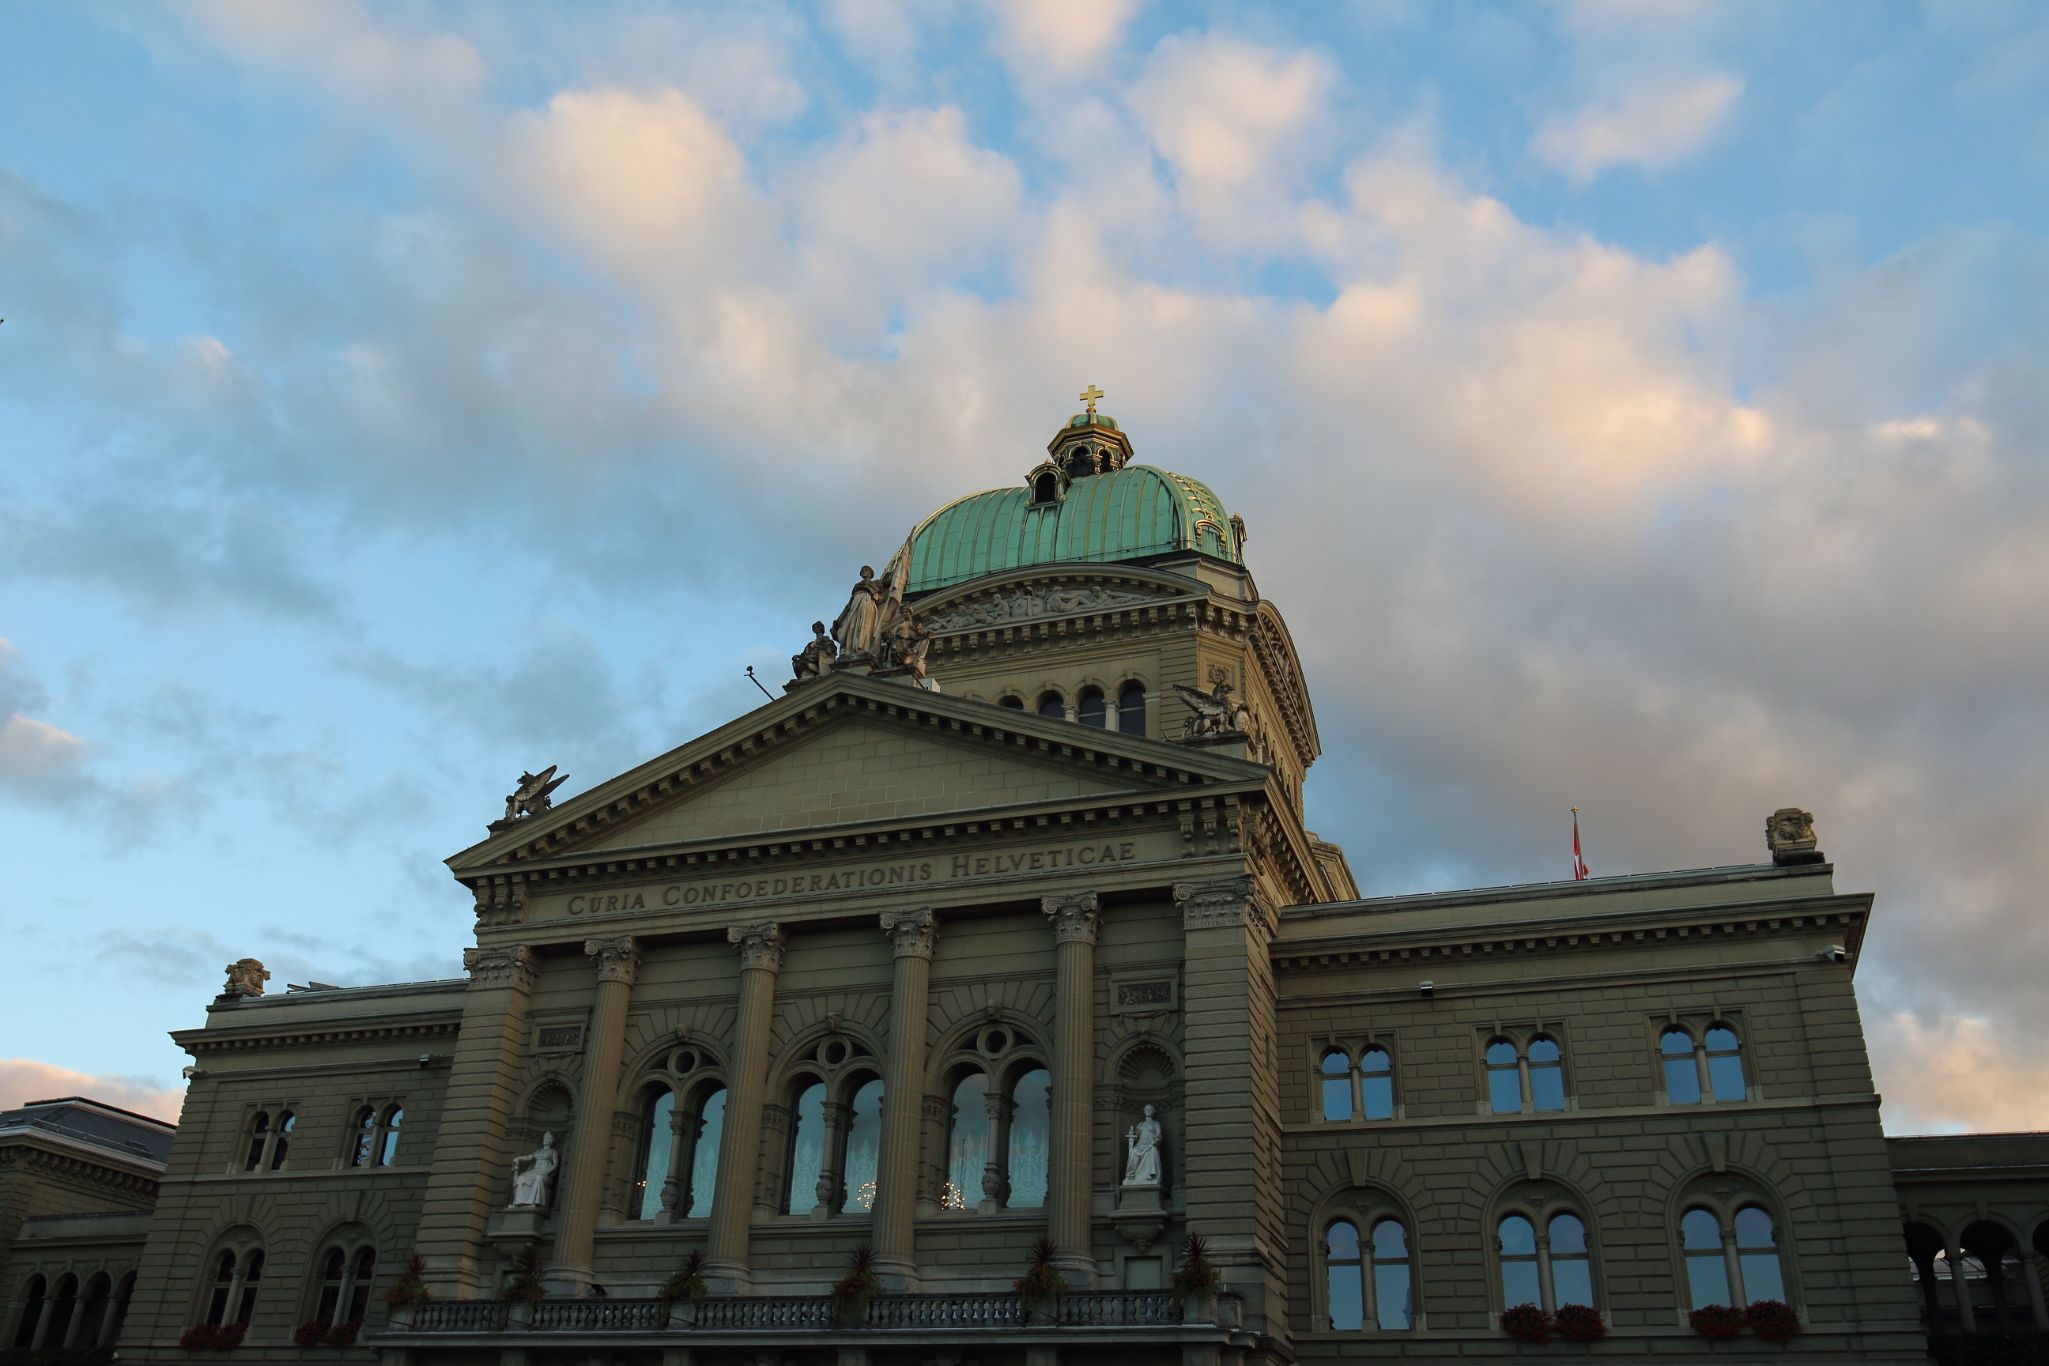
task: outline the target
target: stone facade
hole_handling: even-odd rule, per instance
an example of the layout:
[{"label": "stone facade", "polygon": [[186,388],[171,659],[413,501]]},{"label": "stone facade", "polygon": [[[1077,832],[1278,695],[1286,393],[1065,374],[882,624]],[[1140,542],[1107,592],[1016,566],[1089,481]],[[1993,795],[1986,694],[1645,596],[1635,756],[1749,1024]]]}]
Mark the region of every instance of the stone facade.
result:
[{"label": "stone facade", "polygon": [[[985,573],[904,598],[909,566],[893,561],[886,611],[929,632],[924,679],[858,651],[812,650],[781,698],[577,796],[509,810],[448,866],[475,902],[476,941],[451,981],[269,993],[248,961],[182,1042],[196,1066],[121,1339],[124,1360],[185,1360],[188,1329],[245,1322],[244,1359],[368,1356],[419,1362],[1274,1362],[1542,1355],[1504,1330],[1505,1310],[1593,1322],[1614,1359],[1912,1362],[1925,1356],[1930,1323],[1899,1258],[1902,1200],[1961,1267],[1985,1242],[1964,1204],[1934,1212],[1935,1175],[1896,1190],[1850,982],[1872,898],[1836,892],[1805,812],[1777,812],[1758,866],[1362,901],[1342,852],[1303,826],[1302,788],[1321,741],[1288,626],[1236,558],[1245,530],[1202,488],[1180,549],[1123,555],[1098,535],[1085,562],[1027,562],[978,547]],[[1690,1310],[1783,1299],[1798,1337],[1706,1344]],[[2041,1320],[2038,1225],[2008,1220],[2018,1273],[1998,1283],[1997,1324]],[[1130,466],[1121,431],[1116,459],[1036,470],[1032,507]],[[1068,1293],[1025,1305],[1012,1287],[1044,1237]],[[1149,1112],[1160,1126],[1158,1181],[1126,1182],[1127,1137]],[[545,1141],[560,1165],[515,1208],[514,1163]],[[415,1256],[431,1302],[387,1316],[382,1299]],[[1216,1292],[1174,1283],[1196,1234]],[[666,1279],[695,1265],[707,1298],[660,1299]],[[2020,1163],[2005,1192],[2049,1193],[2043,1170]],[[1054,443],[1099,440],[1111,421],[1091,415]],[[22,1322],[23,1238],[8,1276]],[[865,1247],[873,1280],[841,1282]]]}]

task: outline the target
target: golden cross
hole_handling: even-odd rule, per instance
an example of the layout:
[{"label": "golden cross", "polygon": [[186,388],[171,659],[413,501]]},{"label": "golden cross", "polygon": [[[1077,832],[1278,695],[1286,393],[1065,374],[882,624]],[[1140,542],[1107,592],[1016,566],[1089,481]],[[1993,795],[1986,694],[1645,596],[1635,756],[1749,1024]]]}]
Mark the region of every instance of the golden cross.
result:
[{"label": "golden cross", "polygon": [[1096,401],[1105,396],[1103,392],[1091,383],[1079,396],[1086,404],[1086,412],[1092,416],[1096,411]]}]

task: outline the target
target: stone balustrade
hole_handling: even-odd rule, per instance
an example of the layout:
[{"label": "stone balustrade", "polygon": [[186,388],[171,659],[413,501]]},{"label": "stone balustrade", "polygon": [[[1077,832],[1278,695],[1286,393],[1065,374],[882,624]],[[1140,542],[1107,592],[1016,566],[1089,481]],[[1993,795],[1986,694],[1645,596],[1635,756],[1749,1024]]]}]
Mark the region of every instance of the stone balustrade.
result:
[{"label": "stone balustrade", "polygon": [[[999,1292],[882,1295],[870,1302],[861,1324],[836,1324],[831,1297],[759,1295],[711,1298],[696,1306],[681,1305],[676,1331],[706,1333],[879,1332],[1081,1330],[1178,1326],[1229,1328],[1237,1323],[1237,1302],[1226,1296],[1210,1315],[1184,1318],[1173,1295],[1165,1291],[1095,1291],[1068,1293],[1042,1314],[1028,1314],[1014,1294]],[[529,1309],[507,1301],[478,1300],[434,1302],[419,1307],[409,1327],[394,1326],[387,1336],[496,1333],[652,1333],[670,1330],[670,1308],[656,1299],[583,1299],[544,1300]]]}]

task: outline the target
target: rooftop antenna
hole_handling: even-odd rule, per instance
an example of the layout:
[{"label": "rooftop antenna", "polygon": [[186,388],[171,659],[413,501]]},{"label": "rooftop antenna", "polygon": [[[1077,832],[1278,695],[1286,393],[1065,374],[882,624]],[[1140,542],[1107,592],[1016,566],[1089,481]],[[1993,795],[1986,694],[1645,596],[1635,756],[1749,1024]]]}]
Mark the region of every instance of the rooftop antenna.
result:
[{"label": "rooftop antenna", "polygon": [[752,665],[748,665],[745,671],[745,676],[751,682],[770,700],[774,701],[774,696],[759,680]]}]

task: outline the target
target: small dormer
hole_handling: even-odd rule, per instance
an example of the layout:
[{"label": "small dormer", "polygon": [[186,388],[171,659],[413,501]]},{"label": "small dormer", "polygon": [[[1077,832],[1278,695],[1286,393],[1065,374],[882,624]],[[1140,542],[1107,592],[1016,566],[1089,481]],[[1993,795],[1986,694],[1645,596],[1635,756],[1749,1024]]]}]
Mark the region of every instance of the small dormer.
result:
[{"label": "small dormer", "polygon": [[1028,508],[1038,508],[1056,505],[1063,500],[1071,480],[1069,475],[1054,460],[1040,462],[1027,476],[1026,483],[1031,492]]},{"label": "small dormer", "polygon": [[[1085,412],[1074,414],[1048,444],[1049,464],[1068,481],[1122,469],[1132,458],[1132,445],[1113,417],[1096,411],[1096,403],[1104,394],[1092,384],[1080,396],[1086,405]],[[1035,506],[1039,501],[1039,469],[1031,475]],[[1065,483],[1060,490],[1064,497]]]}]

